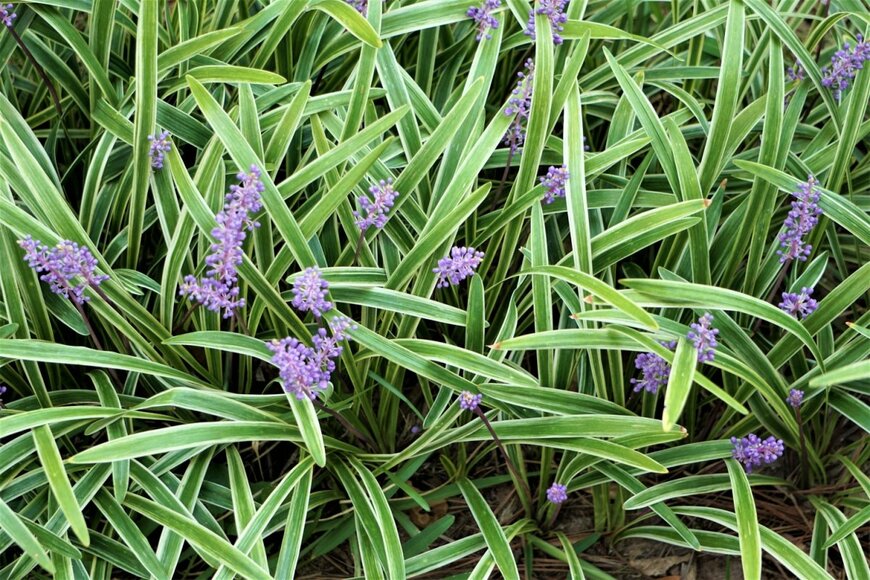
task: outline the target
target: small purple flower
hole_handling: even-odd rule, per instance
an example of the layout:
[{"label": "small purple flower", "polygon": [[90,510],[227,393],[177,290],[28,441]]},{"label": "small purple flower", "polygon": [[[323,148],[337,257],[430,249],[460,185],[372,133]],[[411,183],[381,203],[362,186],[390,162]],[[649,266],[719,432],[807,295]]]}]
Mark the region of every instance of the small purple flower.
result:
[{"label": "small purple flower", "polygon": [[367,12],[368,0],[346,0],[346,2],[359,12],[362,16],[367,16]]},{"label": "small purple flower", "polygon": [[484,258],[484,253],[476,250],[472,247],[453,247],[449,256],[443,258],[438,261],[438,267],[432,270],[439,275],[438,287],[446,287],[449,285],[457,285],[466,278],[472,275]]},{"label": "small purple flower", "polygon": [[237,268],[244,260],[243,244],[246,237],[245,230],[252,230],[260,225],[250,217],[261,209],[260,193],[266,189],[260,179],[261,173],[258,167],[251,165],[249,173],[240,172],[236,175],[241,185],[231,185],[230,192],[226,195],[224,209],[216,215],[217,226],[210,234],[217,241],[210,246],[211,252],[205,260],[207,268],[205,278],[199,281],[192,275],[185,276],[184,281],[180,286],[179,294],[206,306],[210,310],[216,312],[222,310],[224,318],[229,318],[237,309],[245,306],[245,300],[239,298],[238,277]]},{"label": "small purple flower", "polygon": [[369,190],[373,198],[371,201],[368,196],[360,196],[358,200],[362,211],[354,211],[354,215],[356,219],[356,225],[364,232],[369,228],[373,226],[379,229],[383,228],[387,222],[389,209],[394,205],[395,198],[399,195],[393,188],[392,179],[382,180],[377,184],[373,186]]},{"label": "small purple flower", "polygon": [[732,437],[731,442],[733,446],[732,453],[732,457],[744,465],[747,473],[751,473],[754,467],[772,463],[782,456],[784,449],[783,442],[772,436],[763,441],[754,434],[751,434],[746,437],[739,439]]},{"label": "small purple flower", "polygon": [[840,101],[844,92],[856,75],[858,70],[862,69],[865,61],[870,60],[870,45],[860,34],[856,36],[857,44],[851,49],[849,43],[845,43],[842,49],[835,52],[831,59],[831,64],[822,69],[823,76],[822,85],[832,90],[835,98]]},{"label": "small purple flower", "polygon": [[358,327],[351,319],[343,315],[339,315],[333,317],[328,323],[330,330],[335,338],[340,341],[348,338],[347,331],[350,330],[354,330]]},{"label": "small purple flower", "polygon": [[477,409],[482,400],[483,396],[482,394],[473,394],[468,391],[461,391],[459,398],[459,405],[464,410],[470,410],[472,411]]},{"label": "small purple flower", "polygon": [[14,21],[18,16],[12,11],[14,7],[12,3],[4,5],[0,4],[0,19],[7,28],[12,28]]},{"label": "small purple flower", "polygon": [[420,433],[422,429],[419,425],[413,425],[410,429],[410,431],[412,435],[416,435]]},{"label": "small purple flower", "polygon": [[782,248],[776,252],[780,257],[780,262],[784,263],[796,259],[800,261],[806,261],[812,250],[812,246],[806,243],[804,238],[817,224],[822,211],[818,204],[820,195],[816,187],[818,182],[811,174],[805,183],[798,184],[797,190],[791,194],[795,199],[791,203],[791,208],[784,223],[785,231],[778,237]]},{"label": "small purple flower", "polygon": [[498,28],[499,22],[491,13],[501,7],[501,0],[484,0],[481,6],[478,7],[474,6],[469,8],[466,14],[474,20],[477,26],[478,31],[476,37],[476,41],[493,38],[488,30]]},{"label": "small purple flower", "polygon": [[546,495],[549,502],[558,505],[564,502],[567,498],[567,488],[565,485],[558,483],[553,483],[547,490]]},{"label": "small purple flower", "polygon": [[525,141],[526,131],[524,123],[528,121],[531,105],[535,68],[534,61],[530,58],[525,61],[525,72],[519,72],[516,88],[512,91],[512,95],[504,112],[508,116],[515,116],[504,138],[504,143],[510,146],[511,154],[516,154]]},{"label": "small purple flower", "polygon": [[558,168],[550,166],[546,176],[540,177],[540,181],[544,187],[545,193],[543,200],[544,204],[550,204],[557,198],[563,198],[566,194],[566,185],[569,175],[567,168],[564,165]]},{"label": "small purple flower", "polygon": [[164,131],[157,135],[149,135],[148,140],[150,143],[149,155],[151,159],[152,168],[158,169],[162,169],[165,156],[165,154],[171,150],[171,143],[169,131]]},{"label": "small purple flower", "polygon": [[348,338],[342,331],[355,327],[350,320],[342,316],[336,326],[341,328],[342,332],[334,332],[330,337],[325,328],[320,328],[312,339],[314,346],[309,347],[290,337],[269,342],[267,346],[274,354],[271,362],[279,368],[279,375],[285,391],[300,400],[307,398],[314,400],[319,392],[327,387],[332,373],[336,367],[335,360],[341,355],[343,347],[338,343]]},{"label": "small purple flower", "polygon": [[692,341],[698,352],[697,358],[698,362],[709,362],[715,359],[715,350],[718,345],[716,337],[720,331],[716,328],[712,328],[713,317],[710,313],[706,313],[699,318],[697,323],[692,323],[690,326],[692,330],[687,334],[687,338]]},{"label": "small purple flower", "polygon": [[7,387],[3,385],[0,385],[0,409],[4,408],[3,407],[3,396],[7,391]]},{"label": "small purple flower", "polygon": [[[84,293],[87,287],[95,288],[110,277],[96,274],[97,261],[87,247],[83,247],[74,242],[65,240],[51,248],[27,235],[23,240],[17,242],[25,251],[24,259],[32,269],[41,274],[40,280],[49,284],[51,291],[71,300],[78,305],[90,300]],[[80,279],[78,283],[73,283],[76,278]]]},{"label": "small purple flower", "polygon": [[805,79],[805,72],[800,61],[796,61],[795,64],[787,69],[786,74],[787,78],[792,81],[801,81]]},{"label": "small purple flower", "polygon": [[329,311],[332,307],[332,303],[325,299],[327,294],[329,285],[321,276],[320,270],[315,267],[309,267],[294,281],[292,292],[294,296],[292,304],[296,309],[302,312],[311,311],[315,318],[320,318],[324,312]]},{"label": "small purple flower", "polygon": [[802,403],[804,395],[804,391],[795,389],[791,389],[788,396],[786,398],[786,402],[791,406],[796,409],[800,407]]},{"label": "small purple flower", "polygon": [[[648,352],[637,355],[635,359],[635,367],[642,371],[642,379],[636,379],[632,378],[630,382],[635,385],[632,391],[637,392],[643,390],[654,395],[662,387],[666,386],[670,375],[671,366],[665,359],[654,353]],[[671,351],[677,346],[675,341],[660,343]]]},{"label": "small purple flower", "polygon": [[800,293],[794,293],[782,292],[782,302],[778,304],[779,308],[796,319],[804,319],[817,309],[818,302],[811,298],[814,289],[803,287]]},{"label": "small purple flower", "polygon": [[553,32],[553,42],[556,46],[562,44],[563,39],[558,33],[563,31],[563,25],[568,19],[566,12],[565,12],[568,0],[539,0],[537,9],[530,10],[529,15],[528,23],[524,33],[533,40],[536,40],[535,19],[535,14],[542,14],[547,16],[552,26]]}]

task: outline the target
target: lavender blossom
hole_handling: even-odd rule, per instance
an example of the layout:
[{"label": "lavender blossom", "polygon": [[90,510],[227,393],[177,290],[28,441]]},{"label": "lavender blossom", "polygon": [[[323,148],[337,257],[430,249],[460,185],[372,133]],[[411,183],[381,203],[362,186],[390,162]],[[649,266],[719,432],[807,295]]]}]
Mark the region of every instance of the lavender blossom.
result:
[{"label": "lavender blossom", "polygon": [[[95,288],[110,277],[96,274],[97,261],[87,247],[83,247],[66,239],[51,248],[27,235],[23,240],[17,242],[25,251],[24,259],[32,269],[41,274],[40,280],[49,284],[51,291],[71,300],[78,305],[89,301],[89,297],[84,294],[86,288],[90,287]],[[73,283],[76,278],[80,279],[78,283]]]},{"label": "lavender blossom", "polygon": [[690,326],[692,330],[687,334],[687,338],[692,341],[698,352],[697,358],[698,362],[709,362],[715,359],[715,350],[718,345],[716,337],[720,331],[716,328],[712,328],[713,317],[710,313],[706,313],[699,318],[697,323],[692,323]]},{"label": "lavender blossom", "polygon": [[151,159],[152,168],[158,169],[162,169],[164,160],[165,154],[171,150],[171,143],[169,131],[164,131],[157,135],[149,135],[148,140],[150,143],[149,156]]},{"label": "lavender blossom", "polygon": [[474,394],[468,391],[461,391],[459,398],[459,405],[464,410],[469,410],[473,411],[477,409],[482,400],[483,396],[482,394]]},{"label": "lavender blossom", "polygon": [[565,485],[558,483],[553,483],[547,490],[546,495],[549,502],[558,505],[564,502],[567,498],[567,488]]},{"label": "lavender blossom", "polygon": [[359,12],[362,16],[367,16],[368,0],[346,0],[346,2]]},{"label": "lavender blossom", "polygon": [[530,36],[533,41],[536,40],[535,19],[536,14],[546,15],[550,22],[553,30],[553,44],[558,45],[563,44],[563,39],[558,33],[563,31],[563,24],[569,20],[565,11],[568,0],[539,0],[537,9],[530,10],[527,27],[523,32],[528,36]]},{"label": "lavender blossom", "polygon": [[443,258],[438,261],[438,267],[432,270],[439,275],[438,287],[446,287],[449,285],[457,285],[466,278],[471,276],[482,261],[484,256],[483,252],[477,251],[472,247],[453,247],[449,256]]},{"label": "lavender blossom", "polygon": [[804,391],[795,389],[791,389],[788,396],[786,398],[786,402],[791,406],[796,409],[800,407],[802,403],[804,395]]},{"label": "lavender blossom", "polygon": [[309,267],[294,281],[292,292],[294,296],[292,304],[296,309],[302,312],[311,311],[315,318],[320,318],[324,312],[329,311],[332,307],[332,303],[325,299],[327,294],[329,285],[326,281],[322,279],[320,270],[315,267]]},{"label": "lavender blossom", "polygon": [[7,391],[7,387],[3,385],[0,385],[0,409],[4,408],[3,407],[3,402],[2,398],[3,396]]},{"label": "lavender blossom", "polygon": [[782,292],[782,302],[778,304],[779,308],[796,319],[804,319],[817,309],[818,302],[810,297],[814,289],[803,287],[800,293],[794,293]]},{"label": "lavender blossom", "polygon": [[772,436],[763,441],[758,438],[755,434],[751,434],[746,437],[739,439],[732,437],[731,442],[733,446],[732,457],[744,465],[747,473],[751,473],[754,467],[772,463],[782,456],[784,449],[783,442]]},{"label": "lavender blossom", "polygon": [[4,6],[0,3],[0,19],[7,28],[12,28],[14,21],[17,17],[17,16],[13,11],[14,6],[11,3]]},{"label": "lavender blossom", "polygon": [[863,63],[870,59],[870,43],[865,41],[860,33],[856,38],[857,42],[853,49],[846,42],[842,49],[835,52],[831,59],[831,64],[823,68],[822,85],[832,90],[835,98],[840,101],[844,92],[849,86],[859,70],[863,68]]},{"label": "lavender blossom", "polygon": [[806,261],[813,247],[805,242],[804,237],[815,227],[822,212],[818,204],[820,195],[816,187],[818,182],[811,174],[806,182],[798,184],[797,191],[791,193],[796,199],[791,202],[791,208],[784,223],[785,231],[778,237],[782,248],[776,252],[780,257],[780,262],[784,263],[796,259],[802,261]]},{"label": "lavender blossom", "polygon": [[544,187],[545,193],[543,200],[544,204],[551,204],[557,198],[563,198],[566,194],[566,185],[569,175],[567,169],[564,165],[558,168],[550,166],[546,176],[540,177],[540,181]]},{"label": "lavender blossom", "polygon": [[788,68],[786,72],[787,78],[792,81],[801,81],[805,79],[805,71],[802,66],[801,62],[798,59],[793,66]]},{"label": "lavender blossom", "polygon": [[[654,394],[658,392],[659,388],[666,386],[668,381],[671,369],[671,365],[663,358],[656,354],[651,352],[638,354],[635,359],[635,367],[642,371],[642,379],[636,379],[632,378],[630,382],[635,385],[632,391],[637,392],[644,390],[649,393]],[[677,346],[675,341],[660,343],[671,351]]]},{"label": "lavender blossom", "polygon": [[369,228],[373,226],[379,229],[383,228],[387,222],[389,209],[394,205],[394,200],[399,194],[393,188],[393,181],[391,178],[386,180],[382,180],[377,184],[369,188],[374,200],[370,200],[368,196],[360,196],[358,200],[361,207],[361,211],[354,211],[354,215],[356,219],[356,225],[364,232]]},{"label": "lavender blossom", "polygon": [[237,267],[243,262],[244,254],[242,247],[246,236],[245,230],[252,230],[260,225],[249,217],[261,209],[260,193],[265,189],[260,177],[261,173],[257,166],[251,165],[249,173],[240,172],[236,175],[241,184],[230,186],[230,192],[226,195],[224,208],[216,217],[218,226],[212,230],[211,235],[216,241],[210,248],[211,252],[205,260],[207,266],[206,277],[199,282],[193,275],[185,276],[184,281],[180,286],[179,294],[206,306],[209,310],[217,312],[223,310],[224,319],[231,317],[237,308],[245,307],[245,300],[239,298],[238,278]]},{"label": "lavender blossom", "polygon": [[478,31],[476,37],[478,42],[484,39],[491,39],[492,37],[488,30],[498,28],[499,22],[491,13],[501,7],[501,0],[484,0],[480,7],[473,6],[469,8],[466,14],[474,20],[477,26]]},{"label": "lavender blossom", "polygon": [[525,142],[526,130],[524,124],[529,119],[533,87],[535,66],[533,59],[527,59],[525,63],[525,72],[518,72],[519,79],[506,108],[504,114],[508,116],[515,116],[504,138],[504,143],[510,146],[510,151],[513,156]]}]

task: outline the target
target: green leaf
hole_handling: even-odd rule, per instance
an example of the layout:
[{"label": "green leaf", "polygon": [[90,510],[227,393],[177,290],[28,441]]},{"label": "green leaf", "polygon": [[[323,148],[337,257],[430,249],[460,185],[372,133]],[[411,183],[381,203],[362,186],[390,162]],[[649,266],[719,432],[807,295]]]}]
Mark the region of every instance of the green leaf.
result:
[{"label": "green leaf", "polygon": [[0,527],[13,541],[42,567],[48,572],[53,575],[55,574],[55,569],[48,555],[37,539],[31,532],[26,524],[18,514],[14,511],[0,498]]},{"label": "green leaf", "polygon": [[668,431],[672,429],[678,420],[689,397],[691,386],[693,382],[697,363],[697,351],[686,339],[681,337],[677,345],[666,389],[662,420],[664,430]]},{"label": "green leaf", "polygon": [[88,530],[81,509],[73,491],[72,487],[50,427],[46,426],[41,426],[33,429],[32,434],[37,453],[53,496],[79,541],[87,548],[90,542]]},{"label": "green leaf", "polygon": [[520,576],[506,535],[484,498],[472,482],[465,478],[459,478],[457,484],[479,528],[497,566],[504,577],[509,580],[519,580]]},{"label": "green leaf", "polygon": [[741,553],[741,562],[744,576],[748,579],[761,579],[761,539],[755,504],[750,485],[743,467],[733,459],[727,459],[726,463],[732,487],[739,542]]}]

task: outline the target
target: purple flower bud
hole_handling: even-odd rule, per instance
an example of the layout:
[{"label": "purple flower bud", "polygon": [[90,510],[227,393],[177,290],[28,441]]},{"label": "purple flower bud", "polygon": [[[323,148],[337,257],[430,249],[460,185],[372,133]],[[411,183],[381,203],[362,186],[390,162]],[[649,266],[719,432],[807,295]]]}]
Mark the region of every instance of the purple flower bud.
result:
[{"label": "purple flower bud", "polygon": [[800,407],[802,403],[804,395],[804,391],[795,389],[791,389],[788,396],[786,398],[786,402],[791,406],[796,409]]},{"label": "purple flower bud", "polygon": [[565,12],[568,0],[539,0],[537,9],[530,10],[527,27],[524,31],[526,35],[530,36],[533,41],[536,40],[535,21],[535,14],[541,14],[546,15],[550,22],[553,30],[553,41],[556,46],[562,44],[563,39],[558,33],[563,31],[563,25],[568,19],[566,12]]},{"label": "purple flower bud", "polygon": [[831,64],[823,68],[822,85],[831,89],[836,99],[840,101],[844,92],[849,86],[859,70],[863,68],[863,63],[870,59],[870,45],[860,34],[856,36],[857,42],[854,48],[850,48],[849,44],[845,43],[842,49],[835,52],[831,59]]},{"label": "purple flower bud", "polygon": [[805,72],[800,61],[796,61],[795,64],[787,69],[786,74],[789,80],[794,81],[801,81],[805,79]]},{"label": "purple flower bud", "polygon": [[151,159],[152,168],[158,169],[162,169],[164,160],[165,154],[171,150],[171,143],[169,131],[164,131],[156,136],[154,135],[149,135],[148,140],[150,143],[149,156]]},{"label": "purple flower bud", "polygon": [[[300,400],[307,398],[314,399],[318,393],[327,387],[332,373],[336,367],[335,360],[341,355],[343,348],[339,343],[348,337],[342,332],[329,335],[325,328],[320,328],[312,339],[314,347],[309,347],[290,337],[269,342],[265,345],[274,353],[272,363],[279,368],[279,376],[285,391]],[[356,327],[350,320],[342,316],[337,326],[343,330]]]},{"label": "purple flower bud", "polygon": [[13,5],[12,3],[4,5],[0,4],[0,19],[7,28],[12,28],[14,21],[18,16],[13,12]]},{"label": "purple flower bud", "polygon": [[393,189],[392,182],[392,178],[387,180],[382,180],[376,185],[372,186],[369,190],[373,197],[371,201],[368,196],[362,196],[358,198],[359,203],[361,207],[361,211],[354,211],[354,215],[356,219],[356,225],[364,232],[369,228],[373,226],[379,229],[383,228],[387,222],[389,209],[394,205],[394,200],[399,194]]},{"label": "purple flower bud", "polygon": [[7,391],[7,387],[3,385],[0,385],[0,409],[4,408],[3,407],[3,396]]},{"label": "purple flower bud", "polygon": [[368,0],[346,0],[346,2],[359,12],[362,16],[367,16],[367,12]]},{"label": "purple flower bud", "polygon": [[822,212],[818,204],[820,195],[816,187],[818,183],[811,174],[807,181],[798,185],[798,190],[791,195],[796,199],[791,202],[791,208],[784,223],[785,231],[778,237],[782,248],[776,252],[780,257],[780,262],[784,263],[795,259],[806,261],[812,250],[812,246],[806,243],[804,237],[815,227]]},{"label": "purple flower bud", "polygon": [[420,433],[422,429],[419,425],[413,425],[410,429],[411,434],[416,435]]},{"label": "purple flower bud", "polygon": [[439,275],[438,287],[446,287],[449,285],[457,285],[463,280],[472,275],[483,259],[484,253],[476,250],[472,247],[453,247],[449,256],[438,260],[438,267],[432,270]]},{"label": "purple flower bud", "polygon": [[329,285],[321,276],[320,270],[315,267],[309,267],[294,281],[292,292],[294,296],[292,304],[296,309],[302,312],[311,311],[316,318],[320,318],[324,312],[329,311],[332,307],[332,303],[325,299],[327,294]]},{"label": "purple flower bud", "polygon": [[819,303],[810,297],[813,293],[813,289],[804,287],[799,294],[784,292],[782,294],[782,302],[778,304],[779,308],[796,319],[801,319],[805,318],[815,311]]},{"label": "purple flower bud", "polygon": [[566,194],[566,185],[569,175],[567,168],[564,165],[558,168],[550,166],[546,176],[540,177],[540,181],[544,187],[545,193],[543,200],[544,204],[550,204],[557,198],[563,198]]},{"label": "purple flower bud", "polygon": [[525,63],[525,72],[518,72],[519,79],[506,108],[504,112],[506,116],[515,116],[504,137],[504,143],[510,146],[511,154],[516,154],[525,141],[526,131],[525,124],[529,119],[533,87],[535,66],[533,59],[527,59]]},{"label": "purple flower bud", "polygon": [[739,439],[732,437],[731,442],[733,446],[732,453],[732,457],[744,465],[747,473],[751,473],[754,467],[772,463],[782,456],[784,449],[783,442],[772,436],[762,441],[755,434],[751,434],[746,437]]},{"label": "purple flower bud", "polygon": [[[666,386],[670,375],[671,366],[665,359],[654,353],[649,352],[637,355],[635,359],[635,367],[642,372],[642,379],[631,379],[630,382],[635,385],[632,391],[637,392],[643,390],[654,395],[662,387]],[[660,343],[671,351],[677,346],[675,341]]]},{"label": "purple flower bud", "polygon": [[483,396],[482,394],[473,394],[468,391],[461,391],[459,398],[459,405],[464,410],[476,410],[482,400]]},{"label": "purple flower bud", "polygon": [[699,318],[697,323],[692,323],[690,326],[692,330],[687,334],[687,338],[692,341],[698,352],[698,362],[709,362],[715,359],[715,350],[718,345],[716,337],[720,331],[716,328],[712,328],[713,317],[710,313],[706,313]]},{"label": "purple flower bud", "polygon": [[[28,236],[17,242],[25,251],[24,259],[32,269],[41,274],[40,280],[49,284],[51,291],[80,305],[90,300],[84,293],[87,287],[96,287],[110,277],[96,274],[97,261],[87,247],[82,247],[68,240],[64,240],[51,248]],[[80,279],[78,283],[73,282],[76,278]]]},{"label": "purple flower bud", "polygon": [[546,490],[547,500],[554,504],[558,505],[564,502],[567,498],[567,488],[565,485],[558,483],[554,483]]},{"label": "purple flower bud", "polygon": [[480,7],[470,7],[466,14],[474,20],[477,26],[478,31],[476,37],[478,42],[485,38],[490,40],[492,37],[488,30],[498,28],[499,22],[491,13],[501,7],[501,0],[484,0]]}]

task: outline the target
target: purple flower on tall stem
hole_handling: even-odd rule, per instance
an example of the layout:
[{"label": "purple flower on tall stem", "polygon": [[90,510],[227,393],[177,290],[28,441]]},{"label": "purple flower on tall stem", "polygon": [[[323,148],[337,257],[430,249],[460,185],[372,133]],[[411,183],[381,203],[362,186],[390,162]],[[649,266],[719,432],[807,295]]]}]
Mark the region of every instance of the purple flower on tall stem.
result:
[{"label": "purple flower on tall stem", "polygon": [[771,436],[764,440],[760,440],[755,434],[751,434],[746,437],[739,439],[732,437],[731,442],[733,446],[732,453],[732,458],[743,464],[747,473],[751,473],[754,468],[766,464],[774,463],[783,454],[784,450],[783,441]]},{"label": "purple flower on tall stem", "polygon": [[[642,379],[636,379],[632,378],[630,382],[635,385],[632,391],[637,392],[644,390],[652,394],[657,393],[659,389],[667,385],[671,369],[671,365],[662,357],[652,352],[647,352],[636,355],[635,362],[635,367],[641,371],[642,375]],[[675,341],[660,343],[671,351],[677,346]]]},{"label": "purple flower on tall stem", "polygon": [[292,291],[294,297],[291,304],[298,310],[302,312],[311,311],[315,318],[320,318],[324,312],[329,311],[332,307],[332,303],[326,300],[329,285],[322,277],[319,269],[315,267],[309,267],[298,277],[294,280]]},{"label": "purple flower on tall stem", "polygon": [[18,16],[13,12],[14,5],[10,3],[5,5],[0,4],[0,21],[8,28],[12,28],[14,21]]},{"label": "purple flower on tall stem", "polygon": [[439,260],[438,267],[432,270],[439,275],[439,279],[437,287],[446,287],[449,285],[456,285],[466,278],[472,275],[484,258],[484,253],[476,250],[472,247],[453,247],[449,256]]},{"label": "purple flower on tall stem", "polygon": [[97,261],[88,248],[66,239],[51,248],[39,241],[27,236],[17,242],[25,251],[24,259],[32,269],[41,274],[40,279],[48,284],[52,292],[67,298],[80,305],[90,300],[84,293],[87,287],[95,288],[110,277],[96,273]]},{"label": "purple flower on tall stem", "polygon": [[564,502],[567,498],[567,488],[564,484],[554,483],[547,489],[546,495],[549,502],[558,505]]},{"label": "purple flower on tall stem", "polygon": [[840,101],[844,92],[849,86],[859,70],[863,68],[864,62],[870,59],[870,44],[859,34],[856,38],[856,45],[852,49],[849,43],[845,43],[842,49],[835,52],[831,59],[831,64],[822,69],[822,85],[832,90],[835,98]]},{"label": "purple flower on tall stem", "polygon": [[477,31],[476,39],[478,42],[484,39],[491,39],[492,37],[488,30],[498,28],[499,22],[491,13],[501,7],[501,0],[484,0],[480,7],[474,6],[469,8],[466,14],[474,20],[477,26]]},{"label": "purple flower on tall stem", "polygon": [[804,319],[817,309],[818,305],[817,301],[811,298],[813,292],[812,288],[803,287],[800,293],[794,293],[782,292],[782,302],[778,304],[779,308],[793,317],[797,319]]},{"label": "purple flower on tall stem", "polygon": [[785,231],[778,237],[782,248],[776,252],[780,257],[780,262],[784,263],[796,259],[802,261],[806,261],[813,247],[803,239],[817,224],[822,211],[818,204],[820,195],[816,187],[819,182],[810,174],[806,182],[798,184],[797,190],[791,194],[795,199],[791,203],[791,208],[784,223]]},{"label": "purple flower on tall stem", "polygon": [[524,32],[527,36],[530,36],[533,41],[536,40],[535,19],[536,14],[546,15],[550,22],[553,30],[553,41],[556,46],[562,44],[563,40],[559,33],[563,31],[563,24],[569,20],[565,11],[568,0],[538,0],[538,8],[530,10],[527,26]]},{"label": "purple flower on tall stem", "polygon": [[698,352],[697,358],[698,362],[709,362],[715,359],[715,350],[718,346],[717,337],[719,330],[712,327],[713,317],[710,313],[706,313],[697,320],[697,322],[690,325],[692,330],[687,334],[687,338],[692,341]]},{"label": "purple flower on tall stem", "polygon": [[802,403],[804,395],[804,391],[796,389],[791,389],[788,396],[786,398],[786,402],[795,409],[799,409]]},{"label": "purple flower on tall stem", "polygon": [[461,391],[459,398],[459,405],[464,410],[469,410],[473,411],[477,409],[482,400],[483,396],[482,394],[474,394],[468,391]]},{"label": "purple flower on tall stem", "polygon": [[535,68],[534,61],[530,58],[525,61],[525,71],[517,74],[519,79],[506,108],[504,114],[508,116],[515,116],[504,138],[504,143],[510,147],[511,155],[516,154],[525,141],[526,131],[525,124],[528,120],[530,112]]},{"label": "purple flower on tall stem", "polygon": [[245,301],[239,298],[238,278],[237,267],[243,262],[244,254],[242,246],[246,237],[245,230],[252,230],[260,225],[250,217],[261,209],[260,193],[265,189],[260,177],[260,169],[252,165],[248,173],[241,172],[236,175],[241,185],[233,185],[226,196],[223,210],[216,215],[217,227],[210,232],[216,242],[211,245],[210,252],[205,261],[207,266],[206,277],[199,281],[192,275],[185,276],[179,290],[180,294],[200,303],[210,310],[215,312],[223,310],[225,319],[231,317],[236,309],[244,307]]},{"label": "purple flower on tall stem", "polygon": [[399,194],[393,188],[393,181],[391,178],[386,180],[381,180],[378,184],[371,186],[369,190],[372,196],[372,199],[365,195],[357,198],[362,211],[354,211],[354,215],[356,219],[356,225],[364,232],[369,228],[373,226],[379,229],[384,227],[388,219],[388,213],[394,204],[395,199]]},{"label": "purple flower on tall stem", "polygon": [[539,178],[544,188],[545,194],[543,200],[544,204],[550,204],[557,198],[563,198],[566,194],[566,186],[569,175],[567,168],[564,165],[558,168],[550,166],[546,175]]},{"label": "purple flower on tall stem", "polygon": [[159,169],[163,169],[165,154],[171,150],[171,143],[169,131],[164,131],[156,135],[148,135],[148,141],[150,142],[149,155],[151,162],[152,168]]}]

